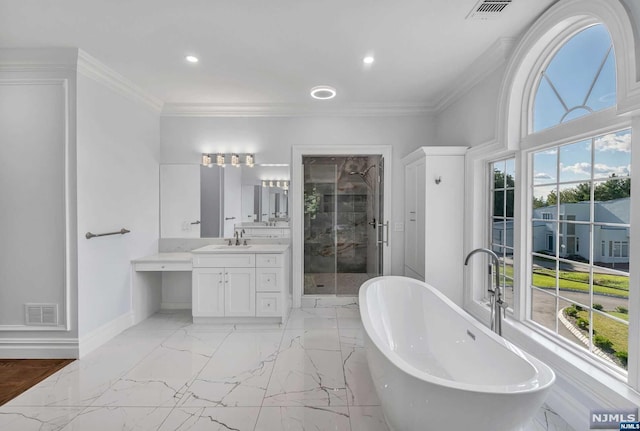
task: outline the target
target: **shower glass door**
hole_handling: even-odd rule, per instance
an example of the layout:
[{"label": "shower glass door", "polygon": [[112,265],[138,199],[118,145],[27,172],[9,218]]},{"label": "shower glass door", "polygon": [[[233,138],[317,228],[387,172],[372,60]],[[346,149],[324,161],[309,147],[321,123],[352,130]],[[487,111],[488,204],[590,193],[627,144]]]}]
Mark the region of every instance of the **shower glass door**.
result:
[{"label": "shower glass door", "polygon": [[363,282],[382,273],[382,241],[386,234],[381,218],[383,207],[382,192],[382,160],[380,156],[359,155],[355,156],[315,156],[303,157],[304,175],[304,293],[314,295],[322,294],[354,296]]}]

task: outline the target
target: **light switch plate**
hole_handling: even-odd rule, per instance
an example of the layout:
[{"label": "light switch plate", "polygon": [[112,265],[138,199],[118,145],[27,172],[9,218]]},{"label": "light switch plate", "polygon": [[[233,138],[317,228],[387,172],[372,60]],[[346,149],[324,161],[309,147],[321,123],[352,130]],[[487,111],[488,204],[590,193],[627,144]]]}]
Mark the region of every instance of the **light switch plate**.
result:
[{"label": "light switch plate", "polygon": [[394,231],[397,232],[403,232],[404,230],[404,223],[402,222],[395,222],[394,227]]}]

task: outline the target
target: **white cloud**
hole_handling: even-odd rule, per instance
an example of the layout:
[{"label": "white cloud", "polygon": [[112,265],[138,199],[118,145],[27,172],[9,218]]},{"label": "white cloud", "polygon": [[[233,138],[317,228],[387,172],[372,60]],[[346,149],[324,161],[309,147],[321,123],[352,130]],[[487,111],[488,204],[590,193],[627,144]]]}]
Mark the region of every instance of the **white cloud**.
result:
[{"label": "white cloud", "polygon": [[609,166],[604,164],[594,164],[594,177],[599,178],[605,178],[610,177],[612,173],[619,177],[626,176],[630,175],[630,165],[613,166]]},{"label": "white cloud", "polygon": [[587,162],[579,162],[572,165],[566,166],[562,164],[560,166],[561,171],[566,172],[571,172],[577,175],[585,175],[590,176],[590,172],[591,164]]},{"label": "white cloud", "polygon": [[552,176],[548,174],[543,172],[539,172],[534,174],[534,178],[537,179],[545,180],[549,179],[553,179],[553,177]]},{"label": "white cloud", "polygon": [[613,134],[608,134],[598,138],[595,141],[595,147],[596,151],[604,152],[608,151],[615,152],[622,152],[629,153],[631,150],[631,134],[627,133],[623,135],[619,135],[612,133]]}]

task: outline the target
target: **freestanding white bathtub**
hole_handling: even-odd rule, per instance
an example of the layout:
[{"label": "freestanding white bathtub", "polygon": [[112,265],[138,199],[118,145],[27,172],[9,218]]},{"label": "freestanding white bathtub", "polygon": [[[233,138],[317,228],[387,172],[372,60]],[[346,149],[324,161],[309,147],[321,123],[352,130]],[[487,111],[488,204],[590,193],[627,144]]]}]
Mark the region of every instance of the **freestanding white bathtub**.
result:
[{"label": "freestanding white bathtub", "polygon": [[373,380],[388,425],[393,431],[444,430],[503,431],[519,430],[528,423],[542,404],[555,379],[555,374],[548,366],[519,349],[484,326],[434,288],[423,282],[405,277],[385,276],[369,280],[362,285],[359,292],[359,305],[365,332],[366,355]]}]

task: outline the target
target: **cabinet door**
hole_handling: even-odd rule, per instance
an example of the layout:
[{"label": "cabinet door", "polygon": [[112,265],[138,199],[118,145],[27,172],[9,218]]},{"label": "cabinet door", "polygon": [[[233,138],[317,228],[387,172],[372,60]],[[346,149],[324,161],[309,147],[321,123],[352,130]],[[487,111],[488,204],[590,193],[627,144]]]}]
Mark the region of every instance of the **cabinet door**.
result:
[{"label": "cabinet door", "polygon": [[226,268],[224,273],[225,281],[224,286],[225,316],[255,316],[255,268]]},{"label": "cabinet door", "polygon": [[282,314],[282,294],[277,292],[258,292],[256,295],[256,316],[260,317],[281,316]]},{"label": "cabinet door", "polygon": [[271,292],[277,292],[282,291],[282,268],[256,268],[256,291]]},{"label": "cabinet door", "polygon": [[417,266],[417,239],[418,217],[417,210],[416,187],[417,176],[416,163],[406,166],[405,171],[405,258],[405,265],[409,267],[415,271]]},{"label": "cabinet door", "polygon": [[224,316],[225,295],[224,282],[224,268],[194,268],[192,274],[192,314],[197,317],[220,316]]}]

